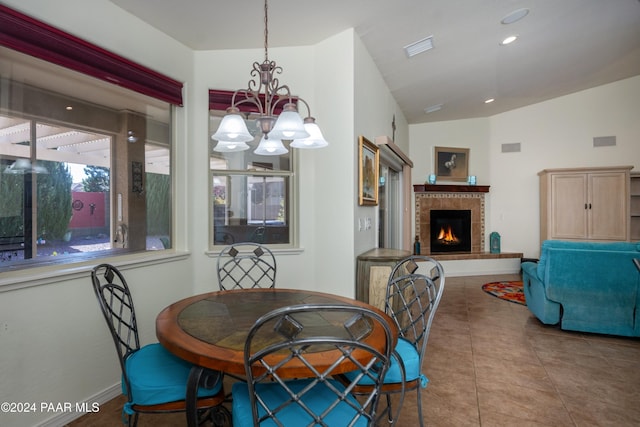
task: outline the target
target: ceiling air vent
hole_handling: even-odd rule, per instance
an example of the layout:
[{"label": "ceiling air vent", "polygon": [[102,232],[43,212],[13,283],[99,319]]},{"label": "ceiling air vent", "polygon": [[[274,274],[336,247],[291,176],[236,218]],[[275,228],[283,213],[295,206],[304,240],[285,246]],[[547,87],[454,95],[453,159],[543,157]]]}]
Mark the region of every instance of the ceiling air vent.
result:
[{"label": "ceiling air vent", "polygon": [[433,42],[433,35],[410,44],[404,47],[404,49],[408,57],[412,57],[421,53],[429,50],[434,47]]}]

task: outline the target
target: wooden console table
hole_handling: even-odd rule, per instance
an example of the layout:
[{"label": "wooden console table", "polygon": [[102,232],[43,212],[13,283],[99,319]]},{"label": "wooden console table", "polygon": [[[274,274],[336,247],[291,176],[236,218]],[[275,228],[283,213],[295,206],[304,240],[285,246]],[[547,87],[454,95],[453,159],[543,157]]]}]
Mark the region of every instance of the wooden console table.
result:
[{"label": "wooden console table", "polygon": [[403,250],[379,248],[375,248],[361,254],[357,258],[356,285],[356,299],[370,304],[384,311],[384,303],[388,278],[391,272],[392,267],[400,260],[412,254],[412,252]]}]

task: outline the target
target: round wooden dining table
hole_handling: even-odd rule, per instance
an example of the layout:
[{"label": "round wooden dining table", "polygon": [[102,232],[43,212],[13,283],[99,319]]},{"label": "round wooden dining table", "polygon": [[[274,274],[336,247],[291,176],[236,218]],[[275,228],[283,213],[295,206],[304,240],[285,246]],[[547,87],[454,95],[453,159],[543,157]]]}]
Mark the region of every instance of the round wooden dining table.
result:
[{"label": "round wooden dining table", "polygon": [[[219,291],[192,296],[172,304],[160,312],[156,320],[156,332],[159,342],[173,354],[196,365],[210,369],[238,375],[245,375],[244,358],[244,347],[248,332],[259,317],[275,309],[300,304],[344,304],[365,307],[382,315],[389,324],[397,340],[397,331],[390,317],[380,310],[366,303],[349,298],[313,291],[274,288],[272,289],[251,289]],[[384,331],[380,328],[374,328],[366,339],[368,343],[381,350],[384,345]],[[326,325],[328,334],[334,328],[343,327],[327,321]],[[324,357],[318,353],[317,361],[320,365]],[[298,373],[292,372],[290,376],[295,377]]]},{"label": "round wooden dining table", "polygon": [[[218,291],[189,297],[170,305],[160,312],[156,320],[156,334],[159,342],[173,354],[195,365],[198,369],[191,370],[197,384],[204,369],[238,375],[245,375],[244,348],[249,330],[260,317],[278,308],[302,304],[344,304],[364,307],[378,313],[387,321],[393,334],[393,347],[397,340],[397,331],[391,318],[379,309],[366,303],[349,298],[320,292],[277,288],[263,289],[249,289]],[[385,330],[377,324],[364,339],[369,344],[381,351],[385,349]],[[187,417],[189,425],[195,425],[196,386],[187,393]],[[317,325],[326,330],[327,335],[344,333],[344,327],[342,322],[324,318],[322,325]],[[306,357],[315,367],[321,370],[334,360],[321,352]],[[302,371],[293,364],[287,364],[279,374],[283,378],[295,378],[300,376]],[[344,371],[351,370],[355,367],[346,365]],[[334,369],[333,373],[339,373],[341,369]]]}]

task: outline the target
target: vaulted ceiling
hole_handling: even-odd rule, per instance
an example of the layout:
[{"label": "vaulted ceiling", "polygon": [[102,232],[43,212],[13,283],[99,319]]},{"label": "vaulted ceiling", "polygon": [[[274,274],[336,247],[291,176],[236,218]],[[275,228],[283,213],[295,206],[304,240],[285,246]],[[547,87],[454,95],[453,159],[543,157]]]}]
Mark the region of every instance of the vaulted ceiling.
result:
[{"label": "vaulted ceiling", "polygon": [[[296,0],[272,0],[269,5],[269,46],[312,45],[348,28],[354,28],[373,58],[394,97],[410,123],[485,117],[640,74],[640,0],[325,0],[312,2]],[[261,48],[264,40],[263,1],[249,1],[191,0],[184,2],[169,0],[111,0],[111,1],[194,50]],[[433,35],[433,49],[410,58],[405,53],[404,46]],[[503,18],[520,9],[529,9],[525,17],[511,24],[502,23]],[[519,36],[514,43],[504,46],[499,43],[508,35]],[[424,111],[438,106],[442,108],[430,113]],[[495,102],[484,104],[487,98],[494,98]]]}]

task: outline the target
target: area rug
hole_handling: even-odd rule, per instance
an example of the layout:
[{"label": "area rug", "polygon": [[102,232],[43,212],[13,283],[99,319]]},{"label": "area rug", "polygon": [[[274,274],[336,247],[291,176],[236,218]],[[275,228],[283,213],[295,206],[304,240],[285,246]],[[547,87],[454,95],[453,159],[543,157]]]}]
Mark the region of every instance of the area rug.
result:
[{"label": "area rug", "polygon": [[499,282],[493,282],[482,285],[482,289],[489,294],[507,301],[519,304],[526,305],[525,298],[523,291],[523,281],[501,281]]}]

